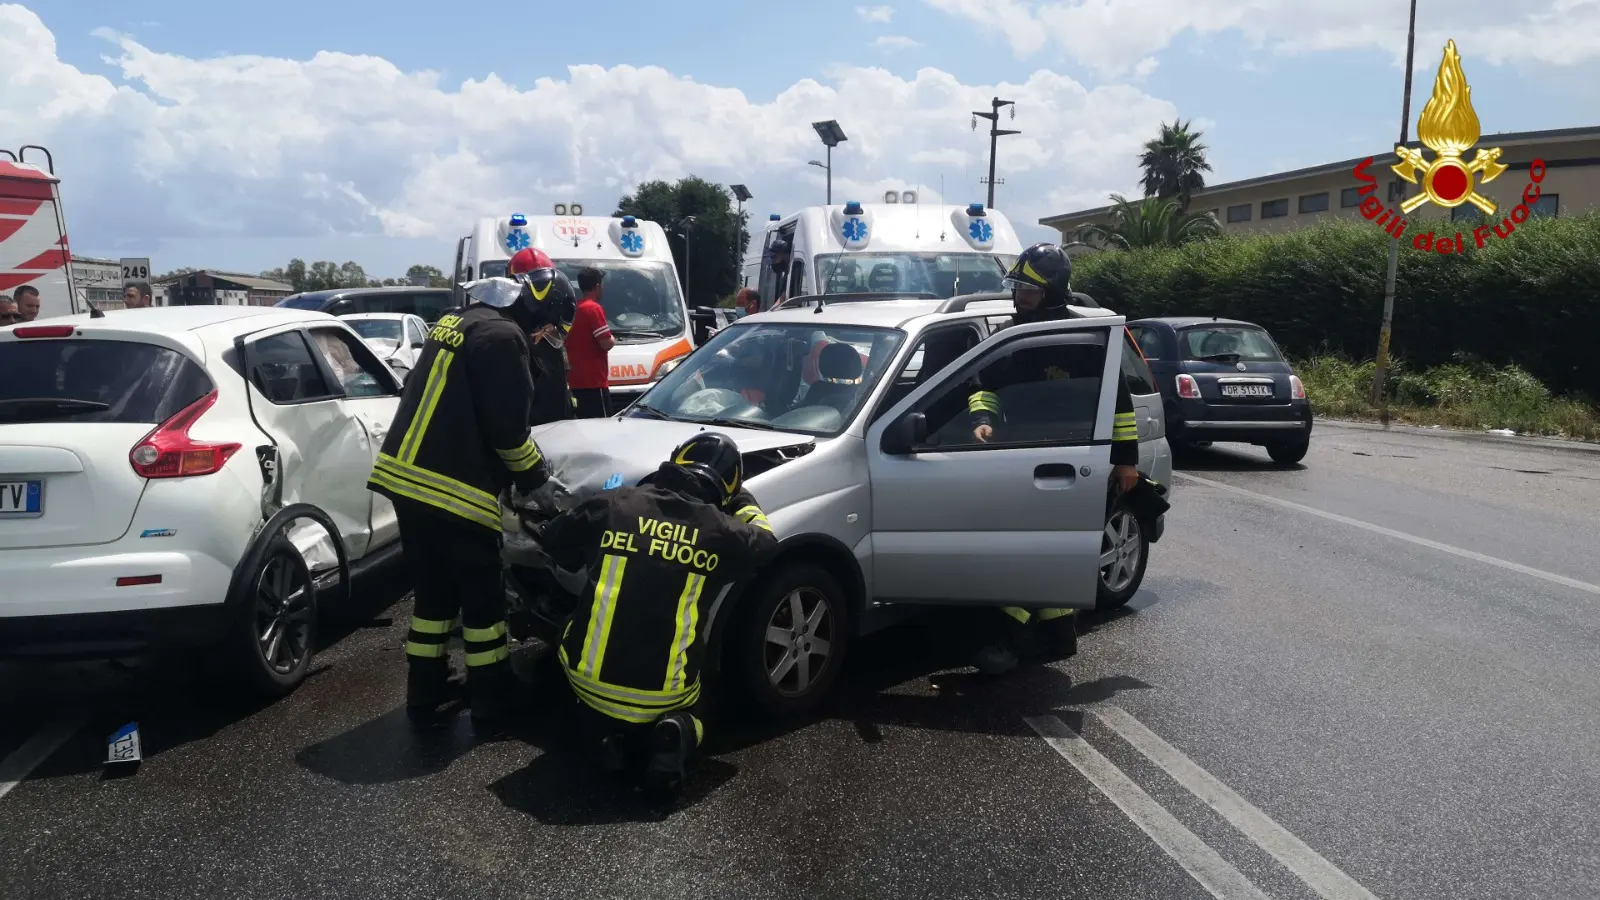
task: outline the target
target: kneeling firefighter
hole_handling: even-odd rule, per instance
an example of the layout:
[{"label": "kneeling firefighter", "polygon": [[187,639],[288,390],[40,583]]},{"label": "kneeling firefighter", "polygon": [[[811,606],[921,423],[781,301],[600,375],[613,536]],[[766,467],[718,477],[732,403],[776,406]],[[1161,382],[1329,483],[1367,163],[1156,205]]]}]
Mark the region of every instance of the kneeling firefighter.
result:
[{"label": "kneeling firefighter", "polygon": [[687,440],[644,483],[603,493],[553,520],[543,532],[544,548],[558,565],[570,571],[585,567],[590,577],[560,641],[558,656],[585,722],[583,729],[598,744],[602,766],[614,774],[642,774],[645,788],[672,796],[682,788],[703,735],[703,725],[692,711],[702,692],[699,677],[704,650],[699,633],[702,619],[725,587],[751,573],[778,544],[764,515],[742,484],[742,463],[737,445],[727,436],[710,431]]},{"label": "kneeling firefighter", "polygon": [[554,507],[564,492],[530,435],[529,414],[534,395],[527,334],[535,328],[536,308],[518,290],[476,290],[468,287],[474,302],[444,314],[427,337],[412,378],[408,379],[393,423],[377,457],[368,488],[392,500],[396,510],[404,555],[415,580],[415,601],[406,648],[408,664],[407,709],[414,723],[433,722],[439,706],[451,699],[447,643],[457,623],[461,625],[473,726],[492,735],[506,726],[515,682],[510,668],[501,557],[501,493],[514,486],[533,502]]},{"label": "kneeling firefighter", "polygon": [[[1057,658],[1069,657],[1077,651],[1076,609],[1004,607],[1007,618],[996,641],[981,649],[973,664],[987,674],[1004,674],[1017,668],[1022,658],[1041,651]],[[1012,289],[1016,312],[1008,326],[1071,318],[1071,259],[1059,245],[1039,243],[1027,249],[1008,272],[1004,282]],[[968,408],[975,439],[984,443],[992,438],[997,427],[1003,428],[1003,413],[997,392],[1013,384],[1046,379],[1044,373],[1007,367],[985,370],[969,397]],[[1118,381],[1110,457],[1113,487],[1124,493],[1139,484],[1136,412],[1125,381]]]}]

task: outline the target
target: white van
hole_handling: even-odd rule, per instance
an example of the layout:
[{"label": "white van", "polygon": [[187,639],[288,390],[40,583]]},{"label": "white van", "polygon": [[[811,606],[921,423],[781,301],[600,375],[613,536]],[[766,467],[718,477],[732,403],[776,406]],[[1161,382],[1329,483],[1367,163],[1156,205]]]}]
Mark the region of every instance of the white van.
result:
[{"label": "white van", "polygon": [[[59,191],[59,179],[53,174],[53,161],[45,148],[29,144],[16,153],[0,149],[0,294],[11,298],[18,289],[29,287],[38,290],[40,304],[38,319],[53,318],[81,312],[71,281],[70,253]],[[25,162],[29,149],[42,154],[46,161],[43,166]]]},{"label": "white van", "polygon": [[536,216],[514,215],[478,220],[472,234],[459,242],[457,263],[458,281],[506,275],[511,254],[528,246],[545,251],[575,286],[580,270],[591,266],[606,273],[602,301],[617,344],[609,353],[610,387],[616,407],[625,406],[672,369],[693,350],[690,318],[676,273],[667,235],[659,224],[633,217]]},{"label": "white van", "polygon": [[[955,295],[1001,291],[1003,276],[1024,248],[1005,214],[978,203],[962,206],[903,204],[864,204],[852,201],[842,205],[808,207],[788,216],[770,219],[755,256],[762,312],[772,307],[779,298],[818,294],[921,293],[932,299],[947,299]],[[792,247],[792,259],[782,280],[771,267],[771,242],[780,236]]]}]

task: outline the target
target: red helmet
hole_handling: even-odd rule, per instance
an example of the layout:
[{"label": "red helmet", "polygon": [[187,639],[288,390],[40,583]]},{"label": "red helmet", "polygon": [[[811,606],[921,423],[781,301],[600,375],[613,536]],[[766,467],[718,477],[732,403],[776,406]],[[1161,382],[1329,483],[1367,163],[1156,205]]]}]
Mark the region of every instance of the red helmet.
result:
[{"label": "red helmet", "polygon": [[508,267],[508,274],[512,276],[523,275],[539,269],[552,269],[556,267],[550,257],[543,251],[535,248],[523,248],[511,257]]}]

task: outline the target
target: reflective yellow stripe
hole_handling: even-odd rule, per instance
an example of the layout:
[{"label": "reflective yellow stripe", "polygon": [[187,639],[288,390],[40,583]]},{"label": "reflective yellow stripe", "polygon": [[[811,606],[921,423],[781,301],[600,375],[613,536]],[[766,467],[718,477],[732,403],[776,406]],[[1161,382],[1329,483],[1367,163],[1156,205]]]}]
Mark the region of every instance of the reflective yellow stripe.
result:
[{"label": "reflective yellow stripe", "polygon": [[1133,423],[1136,421],[1136,413],[1132,412],[1119,412],[1114,415],[1115,420],[1118,424]]},{"label": "reflective yellow stripe", "polygon": [[1115,442],[1132,441],[1136,441],[1138,437],[1136,428],[1126,429],[1119,428],[1113,430],[1113,435],[1112,440]]},{"label": "reflective yellow stripe", "polygon": [[375,462],[375,468],[381,468],[400,478],[416,482],[425,487],[453,496],[499,515],[499,499],[488,492],[448,476],[408,463],[403,462],[390,455],[380,453]]},{"label": "reflective yellow stripe", "polygon": [[683,705],[685,699],[691,696],[698,697],[700,686],[699,680],[683,689],[675,691],[639,689],[610,684],[587,676],[573,666],[565,648],[558,650],[558,657],[565,668],[568,680],[574,688],[590,692],[598,696],[636,707],[664,710]]},{"label": "reflective yellow stripe", "polygon": [[453,630],[454,620],[431,620],[412,616],[410,626],[411,630],[423,634],[448,634]]},{"label": "reflective yellow stripe", "polygon": [[969,396],[968,413],[986,412],[998,414],[1002,411],[998,396],[992,392],[978,391]]},{"label": "reflective yellow stripe", "polygon": [[447,656],[448,647],[445,643],[431,644],[407,641],[406,646],[406,655],[421,658],[441,658]]},{"label": "reflective yellow stripe", "polygon": [[1049,621],[1074,615],[1078,610],[1069,608],[1067,609],[1045,609],[1037,612],[1038,618],[1042,621]]},{"label": "reflective yellow stripe", "polygon": [[691,715],[690,718],[694,725],[696,745],[703,743],[704,729],[703,724],[699,718]]},{"label": "reflective yellow stripe", "polygon": [[446,383],[447,372],[453,360],[453,352],[440,347],[433,361],[417,407],[400,446],[399,459],[407,464],[413,462]]},{"label": "reflective yellow stripe", "polygon": [[669,659],[664,687],[666,691],[682,690],[685,679],[688,651],[695,638],[698,621],[698,605],[705,581],[704,576],[692,572],[687,575],[675,617],[675,631],[672,643],[672,654]]},{"label": "reflective yellow stripe", "polygon": [[673,711],[642,710],[609,701],[577,689],[575,693],[582,703],[609,717],[634,724],[649,724],[659,718],[663,713]]},{"label": "reflective yellow stripe", "polygon": [[473,522],[499,531],[501,527],[499,513],[491,514],[474,505],[470,505],[457,499],[400,479],[380,469],[375,468],[369,482],[408,499],[443,510]]},{"label": "reflective yellow stripe", "polygon": [[505,622],[501,621],[488,628],[463,628],[462,636],[464,641],[479,642],[486,642],[505,636],[507,632],[507,626]]},{"label": "reflective yellow stripe", "polygon": [[478,667],[488,665],[505,660],[509,658],[509,646],[502,644],[490,650],[466,653],[464,657],[466,666],[471,667]]},{"label": "reflective yellow stripe", "polygon": [[762,511],[757,506],[751,505],[740,508],[735,514],[736,518],[747,524],[772,532],[769,522]]},{"label": "reflective yellow stripe", "polygon": [[531,439],[526,441],[519,447],[512,450],[495,450],[511,471],[520,472],[533,468],[541,461],[542,456],[536,444]]},{"label": "reflective yellow stripe", "polygon": [[1030,620],[1032,614],[1027,610],[1014,607],[1002,607],[1001,611],[1023,624],[1027,624]]},{"label": "reflective yellow stripe", "polygon": [[595,587],[593,607],[581,654],[579,672],[591,679],[596,679],[603,659],[627,560],[624,556],[606,555],[603,559],[600,576]]}]

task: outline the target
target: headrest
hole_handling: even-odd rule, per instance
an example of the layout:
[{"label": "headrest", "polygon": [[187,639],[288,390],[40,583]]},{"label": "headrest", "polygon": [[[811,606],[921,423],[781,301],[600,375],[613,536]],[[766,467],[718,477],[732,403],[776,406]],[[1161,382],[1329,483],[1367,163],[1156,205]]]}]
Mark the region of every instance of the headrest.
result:
[{"label": "headrest", "polygon": [[819,358],[818,369],[821,378],[832,383],[847,384],[859,384],[863,373],[863,365],[858,351],[848,343],[829,343],[822,351]]}]

